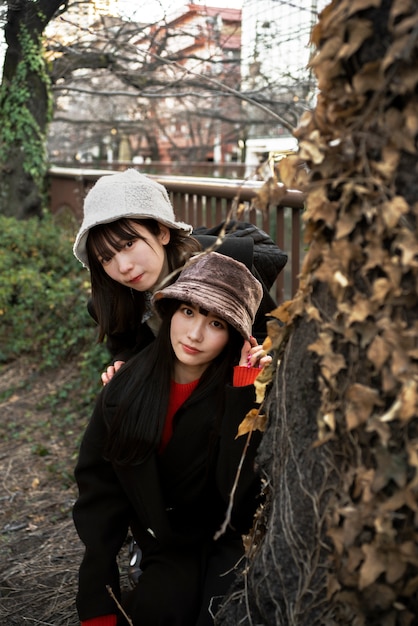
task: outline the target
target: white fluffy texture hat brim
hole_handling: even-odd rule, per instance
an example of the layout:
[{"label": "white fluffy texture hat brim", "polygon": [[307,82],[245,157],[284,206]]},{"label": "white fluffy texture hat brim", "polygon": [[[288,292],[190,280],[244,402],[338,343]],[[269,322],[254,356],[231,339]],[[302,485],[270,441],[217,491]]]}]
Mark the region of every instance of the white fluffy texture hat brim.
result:
[{"label": "white fluffy texture hat brim", "polygon": [[192,225],[177,221],[166,188],[152,179],[131,168],[121,173],[105,175],[99,179],[88,193],[84,202],[84,217],[73,247],[74,256],[86,267],[88,267],[88,260],[86,246],[87,237],[91,228],[100,224],[110,223],[122,218],[153,219],[170,228],[180,230],[189,235],[192,230]]}]

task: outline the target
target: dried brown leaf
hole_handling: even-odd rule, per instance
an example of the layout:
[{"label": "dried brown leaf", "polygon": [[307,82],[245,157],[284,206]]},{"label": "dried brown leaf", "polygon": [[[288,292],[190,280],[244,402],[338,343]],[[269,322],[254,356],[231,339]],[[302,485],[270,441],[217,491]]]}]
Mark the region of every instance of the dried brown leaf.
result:
[{"label": "dried brown leaf", "polygon": [[342,554],[344,550],[345,544],[345,533],[343,528],[337,528],[330,528],[327,534],[333,542],[335,550],[338,554]]},{"label": "dried brown leaf", "polygon": [[366,422],[371,415],[374,407],[382,404],[379,398],[379,394],[377,390],[359,383],[355,383],[350,385],[346,393],[347,406],[346,411],[346,422],[348,430],[351,430],[361,424]]},{"label": "dried brown leaf", "polygon": [[405,489],[400,489],[395,491],[393,495],[389,497],[380,504],[379,509],[382,514],[389,512],[391,514],[403,508],[407,504],[408,498],[408,491]]},{"label": "dried brown leaf", "polygon": [[308,350],[314,352],[320,356],[328,355],[332,350],[331,343],[332,345],[332,336],[328,333],[324,332],[320,332],[316,341],[308,346]]},{"label": "dried brown leaf", "polygon": [[273,317],[285,324],[289,323],[293,316],[292,312],[293,304],[293,300],[288,300],[283,303],[269,313],[269,316]]},{"label": "dried brown leaf", "polygon": [[374,308],[371,300],[362,294],[356,293],[353,303],[351,307],[351,311],[347,318],[347,324],[351,325],[352,324],[360,322],[364,322],[373,312]]},{"label": "dried brown leaf", "polygon": [[416,438],[415,440],[409,441],[406,446],[408,453],[409,464],[418,469],[418,441]]},{"label": "dried brown leaf", "polygon": [[407,480],[407,466],[403,455],[396,454],[383,447],[376,450],[375,455],[377,466],[375,473],[373,484],[373,490],[376,494],[392,481],[399,487],[404,487]]},{"label": "dried brown leaf", "polygon": [[341,588],[341,586],[337,579],[333,576],[329,574],[327,574],[327,601],[329,601]]},{"label": "dried brown leaf", "polygon": [[328,249],[326,249],[321,251],[323,256],[322,262],[315,271],[315,277],[320,281],[326,283],[331,287],[335,284],[338,288],[341,284],[339,277],[343,272],[342,262]]},{"label": "dried brown leaf", "polygon": [[[418,118],[416,114],[416,101],[414,100],[407,104],[404,110],[404,114],[406,122],[403,128],[404,132],[406,130],[411,138],[416,138],[418,131]],[[411,68],[411,73],[413,73],[415,81],[418,81],[417,71],[415,67]],[[412,152],[415,153],[415,144]],[[412,86],[411,89],[412,92]]]},{"label": "dried brown leaf", "polygon": [[410,364],[408,356],[402,348],[399,346],[392,349],[391,358],[391,369],[394,376],[398,378],[407,374],[408,370]]},{"label": "dried brown leaf", "polygon": [[346,34],[346,41],[341,46],[336,57],[339,59],[346,59],[353,55],[363,44],[365,40],[373,34],[373,23],[368,20],[360,19],[352,19],[347,23]]},{"label": "dried brown leaf", "polygon": [[256,401],[259,405],[264,401],[265,397],[266,390],[268,386],[272,381],[276,370],[277,364],[273,360],[270,365],[263,367],[254,382],[254,386],[256,391]]},{"label": "dried brown leaf", "polygon": [[418,412],[418,405],[417,384],[417,380],[409,380],[403,385],[400,396],[401,402],[401,407],[399,412],[399,416],[400,420],[404,422],[408,421],[416,416]]},{"label": "dried brown leaf", "polygon": [[348,4],[349,8],[347,12],[347,16],[355,15],[355,13],[364,11],[368,9],[375,8],[380,8],[382,0],[349,0]]},{"label": "dried brown leaf", "polygon": [[280,160],[276,167],[280,177],[280,179],[283,183],[288,189],[300,188],[300,178],[301,166],[303,162],[297,155],[290,155]]},{"label": "dried brown leaf", "polygon": [[301,158],[307,161],[315,164],[319,164],[323,161],[326,150],[325,151],[325,146],[321,144],[321,140],[319,134],[315,130],[311,135],[309,139],[304,140],[300,142],[299,147],[299,153]]},{"label": "dried brown leaf", "polygon": [[406,597],[411,597],[415,596],[418,592],[418,576],[413,577],[407,580],[405,585],[403,589],[403,595]]},{"label": "dried brown leaf", "polygon": [[353,231],[359,220],[359,218],[354,217],[353,213],[345,213],[339,217],[336,227],[335,238],[340,239],[349,235]]},{"label": "dried brown leaf", "polygon": [[404,197],[400,196],[396,196],[388,202],[382,204],[382,216],[386,226],[390,229],[397,225],[401,217],[409,211],[409,207]]},{"label": "dried brown leaf", "polygon": [[280,326],[277,322],[273,323],[268,321],[267,325],[268,333],[271,343],[271,350],[275,350],[278,351],[283,341],[285,340],[289,333],[289,326]]},{"label": "dried brown leaf", "polygon": [[348,571],[354,573],[357,569],[364,557],[363,553],[360,547],[353,546],[348,550],[348,554],[347,567]]},{"label": "dried brown leaf", "polygon": [[397,380],[393,375],[389,367],[385,365],[381,372],[382,381],[381,386],[381,390],[383,394],[388,394],[392,392],[397,386]]},{"label": "dried brown leaf", "polygon": [[[391,25],[398,21],[398,18],[404,15],[412,12],[415,7],[415,0],[398,0],[398,2],[392,4],[390,11],[390,23]],[[418,20],[418,16],[416,16],[416,20]]]},{"label": "dried brown leaf", "polygon": [[261,210],[267,210],[270,205],[275,205],[279,204],[283,197],[286,195],[287,189],[283,184],[278,183],[277,178],[274,176],[268,179],[257,193],[257,194],[253,201],[254,207]]},{"label": "dried brown leaf", "polygon": [[388,584],[393,585],[397,581],[405,574],[407,566],[405,562],[398,558],[398,556],[395,552],[390,559],[390,556],[387,561],[387,567],[385,575],[386,575],[386,580]]},{"label": "dried brown leaf", "polygon": [[381,242],[381,238],[375,238],[370,240],[365,249],[365,252],[367,259],[363,266],[363,272],[367,273],[369,270],[379,266],[382,267],[387,263],[391,261],[389,257],[388,251],[382,248]]},{"label": "dried brown leaf", "polygon": [[385,79],[381,71],[381,63],[380,59],[378,61],[374,61],[364,64],[359,71],[353,78],[353,86],[356,93],[365,94],[371,91],[384,91]]},{"label": "dried brown leaf", "polygon": [[320,364],[322,374],[327,381],[335,385],[335,378],[340,371],[346,367],[346,363],[344,357],[340,354],[334,354],[332,347],[332,336],[327,333],[322,332],[319,335],[317,340],[308,346],[308,350],[312,351],[321,357]]},{"label": "dried brown leaf", "polygon": [[399,150],[387,147],[382,150],[382,159],[378,161],[371,161],[370,164],[371,168],[376,174],[384,179],[388,180],[392,180],[395,174],[396,168],[398,167],[400,156]]},{"label": "dried brown leaf", "polygon": [[402,543],[400,547],[400,551],[402,555],[406,562],[410,563],[416,567],[418,566],[418,549],[416,541],[411,540]]},{"label": "dried brown leaf", "polygon": [[391,432],[390,428],[388,424],[380,421],[378,417],[373,417],[369,419],[366,428],[366,432],[375,432],[378,436],[382,445],[387,446],[390,440],[391,436]]},{"label": "dried brown leaf", "polygon": [[372,362],[374,366],[376,371],[380,371],[383,365],[387,360],[390,354],[390,348],[386,341],[379,335],[376,335],[370,345],[367,351],[367,358]]},{"label": "dried brown leaf", "polygon": [[310,219],[315,220],[323,220],[326,225],[331,228],[335,225],[337,214],[338,203],[329,201],[324,188],[320,187],[311,191],[307,197],[306,206],[307,211],[309,211]]},{"label": "dried brown leaf", "polygon": [[384,278],[379,278],[374,281],[373,286],[373,291],[372,295],[370,299],[373,303],[383,304],[385,301],[389,293],[393,290],[394,286],[388,279]]},{"label": "dried brown leaf", "polygon": [[387,566],[386,561],[386,556],[375,544],[362,544],[362,550],[365,556],[364,561],[360,569],[359,582],[359,589],[362,590],[376,581],[379,576],[385,571]]},{"label": "dried brown leaf", "polygon": [[[356,500],[360,500],[364,503],[370,502],[373,498],[372,487],[375,473],[374,469],[362,466],[357,469],[354,482],[352,489],[353,498]],[[361,515],[361,511],[360,508],[357,512],[357,525],[365,525]]]},{"label": "dried brown leaf", "polygon": [[418,267],[418,246],[417,239],[415,233],[405,228],[399,236],[397,242],[397,246],[400,251],[402,255],[402,265],[407,266]]},{"label": "dried brown leaf", "polygon": [[267,418],[265,414],[259,414],[258,409],[252,409],[246,416],[239,426],[236,438],[249,433],[254,430],[258,430],[264,432],[266,428]]},{"label": "dried brown leaf", "polygon": [[[392,143],[399,149],[405,150],[414,153],[415,151],[415,137],[417,133],[416,127],[417,123],[417,119],[412,110],[411,104],[408,104],[402,111],[394,108],[388,109],[384,117],[384,124],[390,134]],[[417,73],[414,68],[413,72],[415,82],[417,79]]]},{"label": "dried brown leaf", "polygon": [[[409,19],[403,20],[397,29],[397,36],[387,51],[382,62],[382,67],[383,71],[387,71],[388,68],[401,60],[410,61],[411,35],[408,28],[416,28],[416,14]],[[402,81],[398,81],[395,85],[401,87]],[[401,30],[407,31],[402,37]]]},{"label": "dried brown leaf", "polygon": [[324,43],[321,48],[310,61],[310,67],[317,68],[317,70],[324,65],[327,61],[333,64],[338,57],[339,52],[344,44],[344,30],[342,29],[332,37],[328,37]]},{"label": "dried brown leaf", "polygon": [[322,358],[321,363],[321,372],[324,377],[333,387],[337,385],[336,376],[341,370],[346,368],[346,362],[343,356],[338,354],[329,354]]},{"label": "dried brown leaf", "polygon": [[305,310],[308,319],[313,321],[314,320],[318,322],[322,321],[321,315],[319,309],[312,304],[308,303]]}]

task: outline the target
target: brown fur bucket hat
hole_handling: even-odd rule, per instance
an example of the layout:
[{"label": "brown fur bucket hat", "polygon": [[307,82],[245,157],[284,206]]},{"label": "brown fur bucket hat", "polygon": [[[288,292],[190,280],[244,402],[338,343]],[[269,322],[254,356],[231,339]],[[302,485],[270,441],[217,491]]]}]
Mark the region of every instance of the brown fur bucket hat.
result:
[{"label": "brown fur bucket hat", "polygon": [[250,338],[255,315],[261,301],[263,292],[261,284],[241,262],[216,252],[202,253],[189,260],[176,280],[172,285],[155,292],[153,302],[157,312],[161,312],[164,299],[169,298],[192,304],[218,316],[230,324],[246,339]]}]

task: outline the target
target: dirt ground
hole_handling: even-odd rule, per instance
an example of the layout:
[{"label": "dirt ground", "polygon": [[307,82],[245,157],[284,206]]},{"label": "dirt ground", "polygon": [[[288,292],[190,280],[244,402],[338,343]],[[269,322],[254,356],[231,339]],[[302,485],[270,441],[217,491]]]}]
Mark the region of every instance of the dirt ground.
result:
[{"label": "dirt ground", "polygon": [[76,488],[71,478],[65,479],[65,467],[70,477],[74,464],[75,449],[71,431],[65,436],[54,433],[54,428],[48,429],[48,424],[53,423],[51,409],[42,408],[42,401],[46,395],[58,391],[73,371],[73,364],[68,364],[62,369],[39,375],[34,370],[29,371],[23,362],[17,361],[0,369],[0,621],[1,626],[41,625],[46,626],[78,626],[79,622],[75,607],[77,573],[83,550],[72,523],[71,511],[76,495]]}]

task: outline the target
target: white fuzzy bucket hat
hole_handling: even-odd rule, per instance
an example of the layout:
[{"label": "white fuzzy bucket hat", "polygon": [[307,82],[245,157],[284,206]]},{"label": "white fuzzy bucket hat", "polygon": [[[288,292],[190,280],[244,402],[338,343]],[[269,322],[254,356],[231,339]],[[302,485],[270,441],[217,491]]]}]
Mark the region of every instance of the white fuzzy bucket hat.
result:
[{"label": "white fuzzy bucket hat", "polygon": [[191,225],[177,221],[167,191],[164,186],[134,169],[130,168],[121,173],[102,176],[87,194],[84,203],[84,217],[73,247],[74,256],[88,269],[88,259],[86,245],[88,235],[91,228],[100,224],[110,223],[122,218],[154,219],[172,229],[180,230],[189,235],[193,229]]}]

